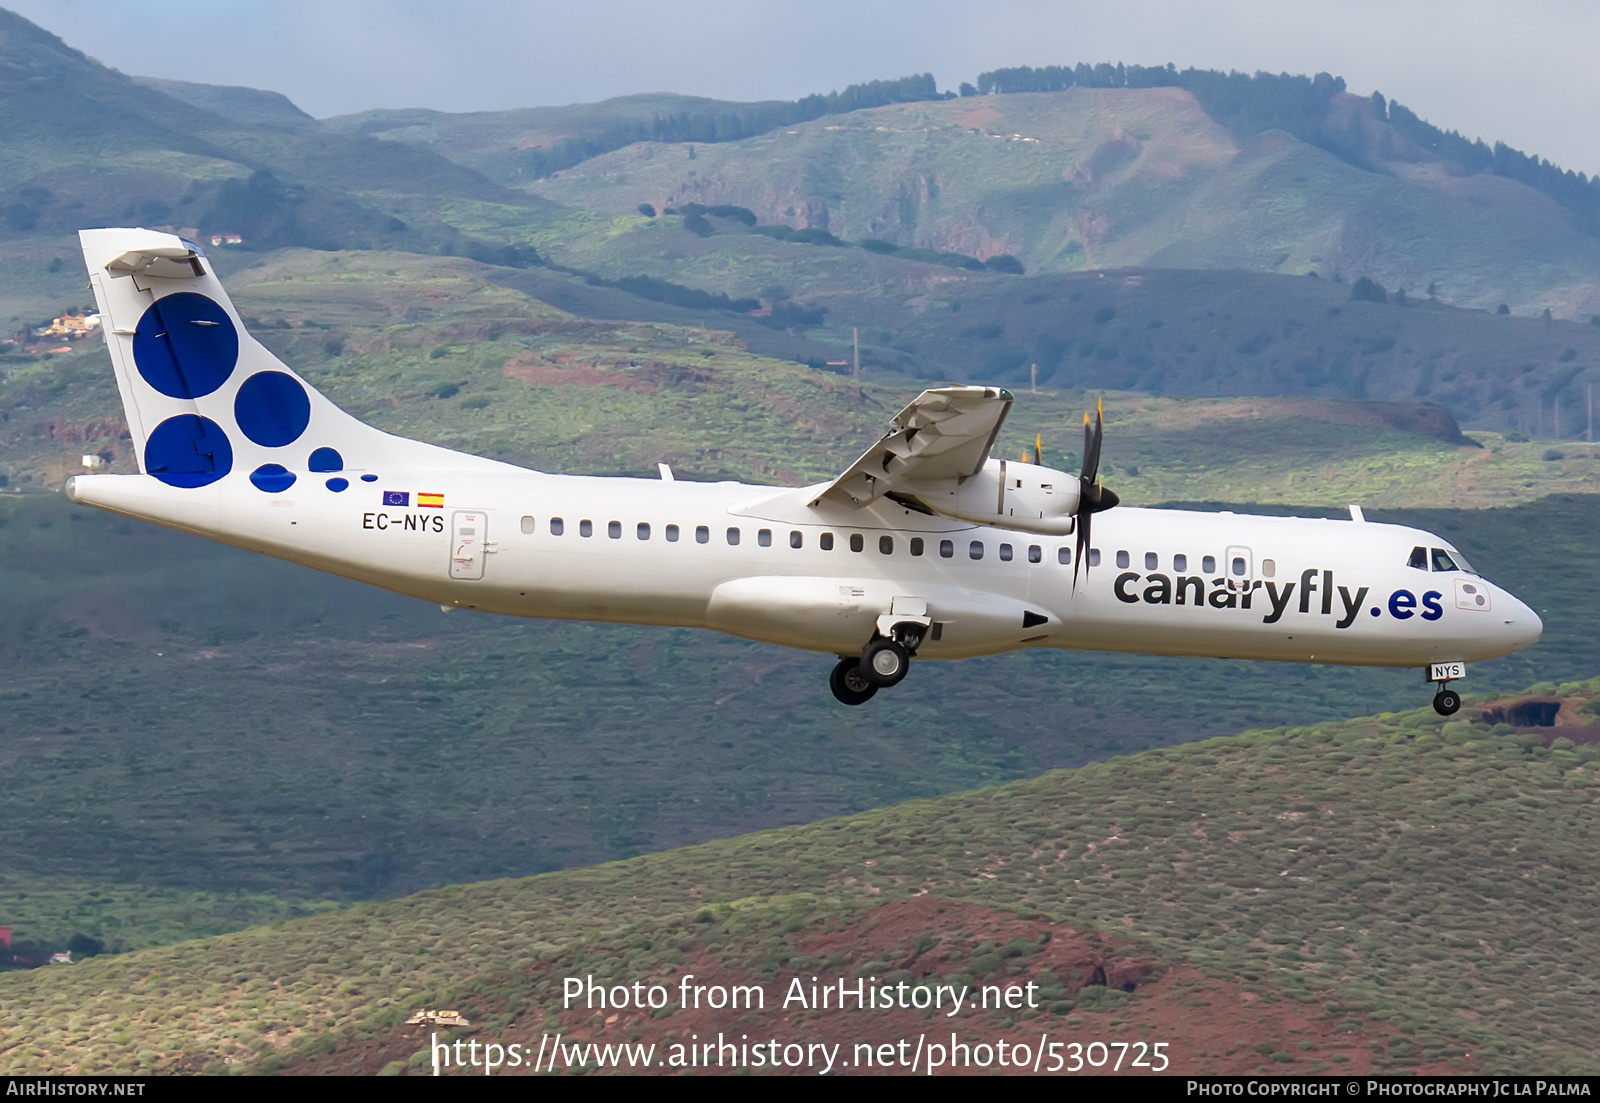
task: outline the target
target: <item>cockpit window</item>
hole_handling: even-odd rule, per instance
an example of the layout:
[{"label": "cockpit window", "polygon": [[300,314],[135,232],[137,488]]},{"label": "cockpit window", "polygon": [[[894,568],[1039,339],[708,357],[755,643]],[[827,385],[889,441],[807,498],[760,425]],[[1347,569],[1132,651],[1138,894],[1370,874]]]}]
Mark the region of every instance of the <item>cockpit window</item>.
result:
[{"label": "cockpit window", "polygon": [[1445,550],[1440,548],[1432,548],[1432,557],[1433,571],[1438,572],[1446,572],[1458,570],[1455,562]]},{"label": "cockpit window", "polygon": [[1418,546],[1413,548],[1407,563],[1408,567],[1425,571],[1428,570],[1428,553],[1425,547]]}]

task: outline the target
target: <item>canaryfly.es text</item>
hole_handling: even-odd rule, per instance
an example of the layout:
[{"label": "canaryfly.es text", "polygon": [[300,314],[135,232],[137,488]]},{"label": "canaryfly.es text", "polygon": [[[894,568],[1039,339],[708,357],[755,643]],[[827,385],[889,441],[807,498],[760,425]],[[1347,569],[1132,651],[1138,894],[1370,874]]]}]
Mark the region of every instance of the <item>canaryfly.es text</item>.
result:
[{"label": "canaryfly.es text", "polygon": [[693,974],[686,974],[673,985],[645,983],[609,984],[590,975],[563,979],[563,1009],[580,1007],[591,1010],[737,1009],[742,1010],[839,1010],[843,1011],[911,1009],[941,1011],[949,1017],[964,1009],[1017,1010],[1039,1007],[1037,984],[966,986],[906,982],[879,983],[876,977],[823,979],[794,977],[778,995],[770,996],[761,984],[731,985],[702,982]]}]

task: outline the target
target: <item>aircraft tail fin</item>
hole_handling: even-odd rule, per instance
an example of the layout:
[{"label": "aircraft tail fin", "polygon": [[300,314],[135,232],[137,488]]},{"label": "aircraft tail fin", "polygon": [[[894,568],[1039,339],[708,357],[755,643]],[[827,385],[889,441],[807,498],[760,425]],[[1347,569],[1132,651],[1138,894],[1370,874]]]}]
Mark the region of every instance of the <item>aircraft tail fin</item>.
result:
[{"label": "aircraft tail fin", "polygon": [[313,473],[338,490],[363,473],[382,468],[458,466],[475,458],[384,433],[345,413],[251,337],[200,247],[175,235],[144,229],[85,229],[79,235],[140,470],[174,487],[202,487],[240,472],[266,492],[287,489],[300,474]]}]

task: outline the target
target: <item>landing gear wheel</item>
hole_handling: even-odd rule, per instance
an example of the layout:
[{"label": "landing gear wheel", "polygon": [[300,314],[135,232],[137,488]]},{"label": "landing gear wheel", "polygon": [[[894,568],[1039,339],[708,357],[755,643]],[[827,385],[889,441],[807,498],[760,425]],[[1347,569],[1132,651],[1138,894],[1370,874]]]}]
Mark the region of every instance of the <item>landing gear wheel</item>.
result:
[{"label": "landing gear wheel", "polygon": [[867,680],[862,671],[860,661],[854,658],[842,658],[835,667],[830,676],[829,684],[833,694],[837,700],[846,705],[857,706],[863,704],[874,696],[878,687]]},{"label": "landing gear wheel", "polygon": [[1440,716],[1452,716],[1461,708],[1461,696],[1455,691],[1448,688],[1441,688],[1433,699],[1433,707]]},{"label": "landing gear wheel", "polygon": [[872,641],[864,648],[859,666],[865,678],[876,687],[885,688],[898,684],[905,676],[909,669],[910,653],[902,644],[892,639],[879,638]]}]

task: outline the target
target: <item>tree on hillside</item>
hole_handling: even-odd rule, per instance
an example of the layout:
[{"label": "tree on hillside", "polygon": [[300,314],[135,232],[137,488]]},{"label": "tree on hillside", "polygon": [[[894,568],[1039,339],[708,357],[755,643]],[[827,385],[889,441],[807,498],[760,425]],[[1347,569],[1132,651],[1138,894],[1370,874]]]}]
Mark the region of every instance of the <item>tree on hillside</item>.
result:
[{"label": "tree on hillside", "polygon": [[1353,301],[1365,301],[1377,303],[1388,303],[1387,290],[1380,284],[1363,275],[1352,284],[1349,299]]}]

